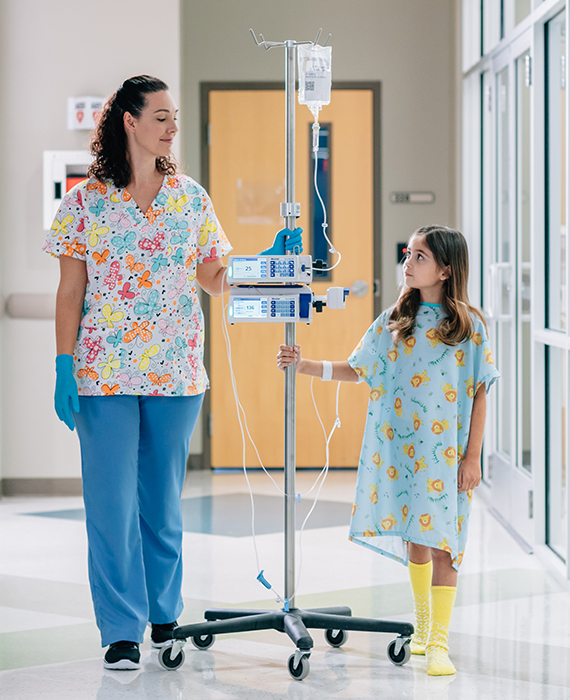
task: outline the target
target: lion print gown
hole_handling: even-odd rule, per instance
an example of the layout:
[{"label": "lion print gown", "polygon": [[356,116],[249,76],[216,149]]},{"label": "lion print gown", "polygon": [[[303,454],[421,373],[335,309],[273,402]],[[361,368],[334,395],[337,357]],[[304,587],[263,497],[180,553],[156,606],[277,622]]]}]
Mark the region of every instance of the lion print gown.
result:
[{"label": "lion print gown", "polygon": [[422,303],[417,312],[415,334],[395,347],[387,327],[391,309],[382,313],[370,327],[348,360],[350,365],[370,386],[370,399],[358,470],[355,502],[351,513],[350,540],[407,564],[407,541],[451,552],[453,568],[459,569],[465,548],[472,492],[457,492],[457,468],[467,448],[473,401],[477,388],[484,383],[487,392],[499,375],[493,360],[484,325],[478,317],[472,315],[473,329],[469,337],[457,346],[449,346],[436,339],[435,330],[444,314],[441,305]]}]

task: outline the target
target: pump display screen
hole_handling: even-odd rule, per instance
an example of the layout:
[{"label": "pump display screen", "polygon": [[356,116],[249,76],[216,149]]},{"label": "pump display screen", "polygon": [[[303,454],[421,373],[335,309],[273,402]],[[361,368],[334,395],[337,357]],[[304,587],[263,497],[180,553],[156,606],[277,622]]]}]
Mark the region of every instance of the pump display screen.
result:
[{"label": "pump display screen", "polygon": [[235,298],[233,301],[233,317],[237,319],[257,319],[266,318],[267,314],[267,298]]},{"label": "pump display screen", "polygon": [[253,257],[251,258],[233,258],[233,277],[239,279],[263,279],[267,277],[267,260]]}]

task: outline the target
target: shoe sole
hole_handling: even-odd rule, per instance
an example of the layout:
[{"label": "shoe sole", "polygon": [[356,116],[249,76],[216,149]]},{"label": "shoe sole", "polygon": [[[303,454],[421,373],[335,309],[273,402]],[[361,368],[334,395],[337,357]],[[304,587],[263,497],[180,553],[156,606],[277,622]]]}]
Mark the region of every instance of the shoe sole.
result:
[{"label": "shoe sole", "polygon": [[162,642],[156,642],[152,640],[151,641],[151,647],[155,649],[159,649],[163,647],[171,644],[174,640],[173,639],[169,639]]},{"label": "shoe sole", "polygon": [[118,662],[110,663],[104,660],[104,668],[111,670],[138,670],[140,667],[140,662],[135,662],[129,659],[120,659]]}]

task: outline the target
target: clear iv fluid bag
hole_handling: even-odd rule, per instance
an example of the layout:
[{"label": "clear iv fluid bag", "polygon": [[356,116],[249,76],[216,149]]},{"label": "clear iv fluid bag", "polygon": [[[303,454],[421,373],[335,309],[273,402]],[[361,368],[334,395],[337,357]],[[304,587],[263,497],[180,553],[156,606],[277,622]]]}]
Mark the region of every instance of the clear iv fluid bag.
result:
[{"label": "clear iv fluid bag", "polygon": [[299,45],[298,50],[299,89],[298,98],[300,104],[306,104],[315,115],[322,106],[330,104],[332,75],[331,70],[331,64],[332,46],[324,47],[316,45]]}]

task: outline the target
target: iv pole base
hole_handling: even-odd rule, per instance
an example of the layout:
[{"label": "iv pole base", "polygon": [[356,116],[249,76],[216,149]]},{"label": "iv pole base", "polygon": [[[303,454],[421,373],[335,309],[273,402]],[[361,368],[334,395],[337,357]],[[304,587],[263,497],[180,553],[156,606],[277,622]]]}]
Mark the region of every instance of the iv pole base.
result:
[{"label": "iv pole base", "polygon": [[346,630],[391,633],[399,635],[397,639],[391,641],[388,647],[388,655],[393,664],[402,665],[408,661],[411,655],[409,644],[414,628],[411,623],[391,621],[378,619],[353,617],[349,607],[329,607],[307,610],[298,609],[271,611],[244,609],[212,609],[205,612],[205,622],[177,627],[173,631],[173,644],[162,648],[158,659],[165,669],[175,669],[184,662],[184,654],[180,646],[190,638],[197,648],[206,649],[213,645],[215,634],[222,634],[273,629],[287,634],[297,649],[288,662],[288,669],[291,676],[298,681],[304,679],[309,673],[309,657],[314,644],[308,629],[324,629],[326,642],[336,648],[345,643],[347,637]]}]

